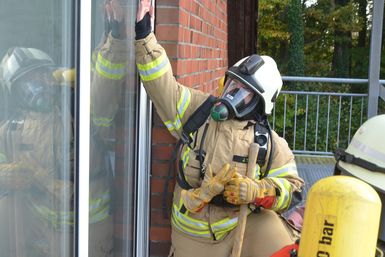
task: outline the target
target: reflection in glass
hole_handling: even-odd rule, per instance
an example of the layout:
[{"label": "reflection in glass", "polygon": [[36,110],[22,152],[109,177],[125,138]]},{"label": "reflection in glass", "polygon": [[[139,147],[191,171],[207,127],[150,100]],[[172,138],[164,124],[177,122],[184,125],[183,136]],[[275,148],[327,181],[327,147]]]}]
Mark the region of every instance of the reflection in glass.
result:
[{"label": "reflection in glass", "polygon": [[133,215],[134,183],[135,138],[136,102],[137,78],[136,80],[133,43],[134,35],[133,31],[137,0],[93,0],[92,34],[94,49],[92,56],[91,106],[90,171],[90,203],[89,256],[132,256]]},{"label": "reflection in glass", "polygon": [[74,51],[71,45],[73,30],[72,24],[73,10],[72,1],[51,1],[45,0],[16,2],[4,0],[0,9],[2,20],[0,32],[8,37],[0,38],[0,97],[1,101],[0,140],[0,255],[6,257],[16,256],[18,257],[73,256],[74,200],[73,139],[73,105],[74,73],[73,69]]},{"label": "reflection in glass", "polygon": [[[75,86],[74,46],[79,43],[74,41],[74,1],[43,0],[29,1],[3,0],[0,9],[1,18],[0,33],[8,36],[0,38],[0,234],[0,256],[9,257],[74,257],[75,194],[74,179],[76,175],[74,169],[74,133],[76,126],[74,122],[74,92]],[[91,97],[90,157],[89,256],[95,257],[118,256],[131,256],[133,251],[134,185],[137,87],[133,46],[136,0],[93,0],[92,34],[93,38]]]}]

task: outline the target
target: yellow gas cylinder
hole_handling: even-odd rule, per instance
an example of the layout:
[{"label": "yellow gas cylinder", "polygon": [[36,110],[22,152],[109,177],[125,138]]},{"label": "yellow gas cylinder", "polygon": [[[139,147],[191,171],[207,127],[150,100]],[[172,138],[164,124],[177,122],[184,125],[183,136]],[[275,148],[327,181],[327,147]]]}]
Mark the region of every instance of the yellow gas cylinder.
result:
[{"label": "yellow gas cylinder", "polygon": [[377,193],[371,186],[364,182],[353,177],[343,176],[332,176],[320,180],[311,187],[308,194],[305,211],[303,227],[301,235],[298,257],[374,257],[375,255],[380,220],[381,208],[381,201]]}]

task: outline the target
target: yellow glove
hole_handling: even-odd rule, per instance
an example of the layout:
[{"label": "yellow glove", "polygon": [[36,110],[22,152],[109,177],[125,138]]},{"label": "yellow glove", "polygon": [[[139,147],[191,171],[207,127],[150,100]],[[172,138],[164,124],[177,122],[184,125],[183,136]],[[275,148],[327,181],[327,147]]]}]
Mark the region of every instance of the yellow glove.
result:
[{"label": "yellow glove", "polygon": [[236,168],[230,168],[230,164],[225,164],[217,174],[213,177],[211,166],[209,165],[206,171],[204,178],[200,187],[198,188],[187,190],[182,190],[181,197],[183,201],[185,206],[189,211],[193,212],[197,212],[201,210],[213,197],[223,192],[224,186],[233,176],[236,172]]},{"label": "yellow glove", "polygon": [[270,209],[274,204],[276,200],[276,191],[275,187],[273,183],[269,183],[269,181],[264,179],[260,180],[253,180],[249,178],[236,173],[228,183],[225,187],[224,196],[225,200],[228,202],[236,205],[247,204],[251,203],[257,206],[261,206],[266,209]]}]

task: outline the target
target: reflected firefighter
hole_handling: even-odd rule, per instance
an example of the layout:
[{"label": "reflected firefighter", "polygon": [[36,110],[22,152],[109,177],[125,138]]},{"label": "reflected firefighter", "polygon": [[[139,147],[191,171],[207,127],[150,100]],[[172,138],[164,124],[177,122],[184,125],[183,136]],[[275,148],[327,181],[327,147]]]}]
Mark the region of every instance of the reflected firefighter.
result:
[{"label": "reflected firefighter", "polygon": [[[0,187],[2,195],[1,204],[6,205],[9,212],[8,218],[10,222],[8,229],[1,231],[10,237],[10,256],[74,256],[73,238],[74,218],[74,156],[73,113],[71,109],[74,85],[73,78],[73,70],[58,69],[51,57],[41,50],[31,48],[15,47],[8,50],[1,63],[0,72],[2,90],[7,101],[4,105],[6,112],[0,127]],[[108,157],[109,146],[108,142],[111,138],[111,130],[118,107],[123,84],[126,76],[126,40],[120,36],[119,27],[123,25],[121,20],[115,21],[116,15],[110,21],[112,25],[101,45],[93,54],[94,66],[92,74],[91,91],[90,186],[89,210],[90,240],[89,255],[97,257],[104,257],[113,255],[111,204],[111,180],[113,176],[111,161]],[[113,12],[113,8],[109,6],[108,13]]]}]

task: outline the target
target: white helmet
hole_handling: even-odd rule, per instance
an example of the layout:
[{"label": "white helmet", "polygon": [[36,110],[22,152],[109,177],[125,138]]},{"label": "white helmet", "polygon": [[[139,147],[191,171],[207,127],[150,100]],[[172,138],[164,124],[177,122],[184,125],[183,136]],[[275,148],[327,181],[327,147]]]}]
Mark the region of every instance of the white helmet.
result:
[{"label": "white helmet", "polygon": [[271,114],[273,108],[277,97],[282,87],[282,81],[280,73],[274,60],[268,56],[260,56],[255,54],[244,58],[239,61],[226,72],[225,85],[221,96],[211,110],[211,117],[217,121],[221,121],[232,118],[244,119],[255,118],[254,114],[259,115],[267,115]]},{"label": "white helmet", "polygon": [[264,105],[264,111],[266,115],[271,114],[273,108],[277,97],[281,90],[283,82],[279,71],[276,63],[270,56],[264,56],[252,55],[238,61],[237,63],[226,72],[226,80],[230,78],[236,78],[256,92],[263,99]]},{"label": "white helmet", "polygon": [[1,79],[10,87],[16,80],[24,75],[29,72],[44,67],[55,67],[53,60],[44,52],[38,49],[30,48],[14,47],[9,49],[4,57],[1,62],[0,69]]},{"label": "white helmet", "polygon": [[336,165],[336,169],[354,176],[370,184],[380,191],[385,192],[385,136],[381,134],[385,132],[385,114],[381,115],[378,115],[371,118],[361,125],[353,137],[347,149],[345,150],[341,149],[337,149],[335,153],[335,157],[337,161]]}]

